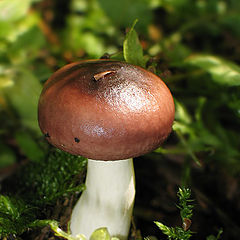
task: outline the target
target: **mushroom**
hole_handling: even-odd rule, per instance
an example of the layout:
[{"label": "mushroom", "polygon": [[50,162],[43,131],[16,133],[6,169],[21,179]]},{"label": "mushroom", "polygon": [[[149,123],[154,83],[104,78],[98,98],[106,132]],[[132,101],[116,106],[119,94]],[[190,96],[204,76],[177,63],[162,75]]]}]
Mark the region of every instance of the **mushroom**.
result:
[{"label": "mushroom", "polygon": [[50,143],[60,149],[70,153],[88,158],[88,163],[86,181],[86,188],[73,210],[70,225],[72,235],[84,234],[88,239],[94,230],[101,227],[107,227],[111,236],[116,236],[122,239],[127,239],[129,231],[135,195],[135,183],[133,162],[132,158],[145,154],[157,148],[167,137],[171,132],[175,109],[172,96],[168,88],[158,76],[140,67],[123,62],[111,60],[86,60],[66,65],[52,75],[44,85],[39,101],[38,117],[40,129]]}]

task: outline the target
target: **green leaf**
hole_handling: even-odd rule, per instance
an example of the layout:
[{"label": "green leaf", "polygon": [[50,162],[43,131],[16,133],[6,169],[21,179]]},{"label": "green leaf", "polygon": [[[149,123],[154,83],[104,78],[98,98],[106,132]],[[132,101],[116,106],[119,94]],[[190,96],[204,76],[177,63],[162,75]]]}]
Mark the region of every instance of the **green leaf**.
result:
[{"label": "green leaf", "polygon": [[69,240],[86,240],[85,236],[81,234],[80,234],[75,237],[68,233],[67,233],[60,228],[59,227],[59,223],[57,221],[51,220],[37,220],[35,224],[37,227],[41,225],[50,225],[51,229],[54,231],[55,235],[63,238]]},{"label": "green leaf", "polygon": [[153,13],[152,13],[149,0],[119,0],[115,1],[103,0],[98,0],[99,3],[102,8],[106,14],[112,21],[113,23],[119,27],[121,27],[125,28],[131,24],[136,18],[140,20],[140,22],[139,27],[144,31],[146,31],[147,27],[150,23],[152,18]]},{"label": "green leaf", "polygon": [[180,124],[176,124],[178,123],[176,121],[173,126],[173,129],[176,133],[179,139],[186,150],[187,154],[188,153],[198,166],[201,166],[201,164],[199,160],[196,156],[193,149],[192,150],[192,146],[188,144],[188,143],[181,131],[182,129]]},{"label": "green leaf", "polygon": [[10,0],[12,1],[6,0],[1,0],[0,3],[0,21],[15,21],[19,19],[20,18],[25,16],[30,6],[31,2],[31,0],[20,0],[22,1],[16,0]]},{"label": "green leaf", "polygon": [[[240,22],[240,16],[236,11],[236,14],[226,14],[221,20],[223,27],[229,31],[229,32],[233,32],[235,34],[239,37],[240,35],[240,30],[239,26]],[[237,4],[238,6],[235,7],[235,9],[240,9],[240,7],[239,0]]]},{"label": "green leaf", "polygon": [[223,232],[223,231],[224,230],[220,229],[217,236],[211,235],[210,234],[207,238],[207,240],[219,240]]},{"label": "green leaf", "polygon": [[240,118],[240,96],[239,98],[240,94],[240,90],[239,92],[231,94],[226,93],[227,99],[226,97],[229,108],[231,108],[235,113],[238,118]]},{"label": "green leaf", "polygon": [[190,124],[192,123],[192,119],[191,116],[184,105],[180,102],[175,99],[175,109],[176,107],[175,119],[182,123],[186,124]]},{"label": "green leaf", "polygon": [[16,69],[11,75],[12,79],[14,83],[10,86],[3,89],[6,97],[9,102],[19,116],[21,121],[24,126],[29,128],[39,134],[40,132],[38,125],[37,117],[37,113],[38,99],[40,95],[42,87],[37,78],[28,70],[23,67],[19,68],[20,69]]},{"label": "green leaf", "polygon": [[[75,54],[81,49],[85,51],[90,57],[94,58],[98,58],[104,54],[104,53],[109,52],[109,53],[118,51],[116,47],[105,42],[106,39],[103,36],[110,34],[107,32],[111,32],[110,36],[111,34],[115,35],[114,27],[111,26],[106,17],[100,10],[94,8],[94,12],[86,12],[86,19],[79,16],[74,15],[70,15],[67,20],[67,27],[64,32],[64,37],[63,42],[66,49],[71,49]],[[101,33],[98,33],[100,29]]]},{"label": "green leaf", "polygon": [[39,146],[32,136],[28,132],[24,131],[17,131],[15,135],[15,138],[22,151],[25,155],[27,157],[31,160],[34,161],[39,162],[43,160],[45,156],[44,152]]},{"label": "green leaf", "polygon": [[[37,26],[40,20],[40,18],[38,14],[34,12],[31,12],[31,14],[28,14],[27,17],[21,19],[17,21],[12,22],[10,21],[0,21],[0,39],[4,41],[1,42],[7,43],[11,43],[15,44],[15,41],[17,41],[18,37],[22,37],[22,35],[26,33],[33,28]],[[34,46],[37,44],[34,42],[38,42],[43,38],[37,39],[35,38],[40,36],[33,36],[27,46],[27,47],[32,48],[32,44]],[[5,50],[4,52],[2,48],[1,50],[2,52],[8,54],[8,50],[4,49]]]},{"label": "green leaf", "polygon": [[17,63],[27,62],[30,61],[38,56],[39,52],[40,49],[44,46],[45,42],[44,36],[43,35],[39,28],[35,26],[31,27],[30,25],[29,29],[24,32],[19,36],[15,39],[15,40],[10,46],[8,50],[8,55],[12,62]]},{"label": "green leaf", "polygon": [[127,34],[123,44],[123,51],[126,62],[133,64],[138,65],[142,67],[145,67],[145,61],[143,55],[143,50],[138,38],[138,36],[134,28],[138,20],[135,20],[132,26]]},{"label": "green leaf", "polygon": [[10,165],[16,162],[16,156],[15,154],[10,147],[9,147],[5,144],[0,142],[0,168],[2,168]]},{"label": "green leaf", "polygon": [[0,77],[0,89],[3,88],[11,86],[14,84],[11,78],[8,77],[3,75],[1,76]]},{"label": "green leaf", "polygon": [[207,240],[217,240],[215,236],[213,235],[209,235],[207,238]]},{"label": "green leaf", "polygon": [[235,86],[240,86],[240,67],[232,62],[225,60],[215,56],[210,55],[206,55],[198,54],[197,55],[193,55],[185,60],[185,63],[198,67],[209,73],[212,77],[213,80],[217,83],[228,87]]},{"label": "green leaf", "polygon": [[110,240],[111,238],[109,233],[107,229],[108,228],[100,228],[96,230],[95,230],[90,237],[90,240]]}]

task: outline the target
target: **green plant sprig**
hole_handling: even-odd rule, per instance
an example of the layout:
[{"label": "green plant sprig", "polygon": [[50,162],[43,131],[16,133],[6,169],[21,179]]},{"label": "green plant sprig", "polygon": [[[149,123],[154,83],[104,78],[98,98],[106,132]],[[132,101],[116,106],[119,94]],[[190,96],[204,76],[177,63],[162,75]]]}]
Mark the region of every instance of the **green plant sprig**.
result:
[{"label": "green plant sprig", "polygon": [[185,219],[191,219],[193,214],[193,205],[189,204],[194,201],[191,198],[190,200],[191,194],[191,190],[188,188],[179,188],[177,195],[179,199],[179,204],[177,206],[180,210],[180,215],[182,219],[183,223]]},{"label": "green plant sprig", "polygon": [[187,188],[179,188],[177,195],[179,199],[179,203],[177,206],[180,210],[180,214],[182,221],[183,222],[182,227],[169,227],[160,222],[156,221],[154,222],[165,235],[167,235],[168,239],[171,240],[188,240],[192,236],[192,232],[193,231],[189,230],[191,223],[191,218],[193,214],[192,211],[193,207],[194,206],[190,204],[190,202],[194,201],[190,199],[191,195],[191,190]]}]

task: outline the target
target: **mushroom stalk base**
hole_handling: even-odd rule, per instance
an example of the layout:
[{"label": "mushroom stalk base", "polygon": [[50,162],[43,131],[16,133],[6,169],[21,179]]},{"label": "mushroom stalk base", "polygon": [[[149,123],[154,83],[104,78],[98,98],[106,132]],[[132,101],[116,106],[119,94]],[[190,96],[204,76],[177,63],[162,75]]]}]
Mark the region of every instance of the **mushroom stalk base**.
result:
[{"label": "mushroom stalk base", "polygon": [[116,161],[98,161],[89,159],[86,180],[86,189],[81,196],[73,210],[71,219],[70,228],[73,236],[77,236],[79,234],[84,234],[88,240],[92,233],[97,229],[103,227],[107,227],[109,232],[112,237],[114,236],[118,237],[122,240],[127,239],[131,222],[132,213],[135,195],[135,178],[134,173],[133,160],[131,159]]}]

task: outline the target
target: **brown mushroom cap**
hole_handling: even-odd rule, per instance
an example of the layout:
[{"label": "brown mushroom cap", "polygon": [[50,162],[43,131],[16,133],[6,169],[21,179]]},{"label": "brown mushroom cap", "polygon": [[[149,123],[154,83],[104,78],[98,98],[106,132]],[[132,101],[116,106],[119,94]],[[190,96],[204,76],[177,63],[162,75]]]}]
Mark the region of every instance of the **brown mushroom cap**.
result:
[{"label": "brown mushroom cap", "polygon": [[110,60],[89,60],[74,63],[67,65],[60,69],[51,76],[45,84],[39,100],[39,106],[38,113],[39,125],[47,140],[56,147],[72,154],[84,156],[88,158],[100,160],[116,160],[125,159],[142,155],[155,149],[161,144],[171,131],[175,111],[173,99],[169,90],[160,78],[142,68],[127,63]]}]

